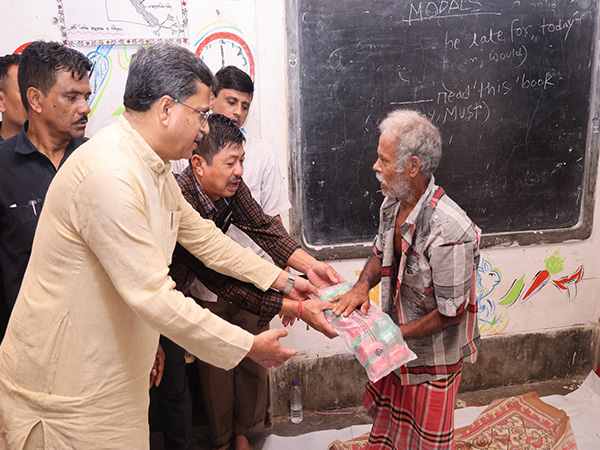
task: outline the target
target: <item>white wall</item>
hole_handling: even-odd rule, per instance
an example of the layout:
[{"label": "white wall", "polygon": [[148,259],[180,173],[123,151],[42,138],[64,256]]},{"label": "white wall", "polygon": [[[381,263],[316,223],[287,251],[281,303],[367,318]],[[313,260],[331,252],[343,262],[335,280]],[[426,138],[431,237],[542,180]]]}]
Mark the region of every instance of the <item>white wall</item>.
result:
[{"label": "white wall", "polygon": [[[481,276],[482,284],[478,290],[481,308],[481,327],[484,335],[530,332],[548,332],[578,325],[597,323],[600,315],[598,270],[596,259],[600,249],[600,233],[596,225],[590,238],[584,241],[565,242],[561,244],[491,248],[482,251],[482,255],[491,265]],[[195,43],[206,33],[220,27],[235,30],[245,38],[256,59],[256,94],[246,128],[270,142],[276,149],[283,175],[288,175],[287,101],[285,11],[285,0],[201,1],[188,2],[189,32],[189,48],[195,50]],[[0,54],[10,53],[24,43],[37,39],[62,40],[56,20],[57,14],[56,1],[33,0],[28,2],[11,2],[11,8],[4,8],[0,21]],[[88,135],[93,135],[98,129],[114,120],[113,114],[120,108],[129,59],[136,50],[135,46],[115,46],[109,51],[110,76],[93,105],[94,109],[88,128]],[[346,351],[339,339],[331,341],[300,324],[295,324],[289,337],[284,340],[286,345],[300,349],[302,353],[321,355]],[[518,300],[510,306],[500,304],[512,284],[522,278],[525,290],[538,272],[545,268],[545,260],[553,257],[561,263],[554,266],[556,271],[549,282],[525,301]],[[363,264],[362,260],[333,261],[333,265],[347,280],[355,280]],[[559,290],[552,282],[576,273],[583,266],[583,279],[565,291]],[[77,48],[86,54],[97,48]],[[593,223],[598,224],[600,218],[596,209]],[[272,325],[277,327],[277,317]]]}]

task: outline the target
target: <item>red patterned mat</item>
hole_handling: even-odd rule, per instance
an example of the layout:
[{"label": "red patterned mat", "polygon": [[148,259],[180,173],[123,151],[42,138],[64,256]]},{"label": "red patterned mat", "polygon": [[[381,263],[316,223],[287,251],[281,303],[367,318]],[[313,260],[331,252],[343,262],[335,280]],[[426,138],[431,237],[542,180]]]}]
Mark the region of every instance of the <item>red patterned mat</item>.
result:
[{"label": "red patterned mat", "polygon": [[576,450],[577,447],[568,416],[564,411],[547,404],[540,400],[535,391],[524,395],[496,400],[469,426],[455,430],[455,450],[561,450]]},{"label": "red patterned mat", "polygon": [[344,442],[337,440],[333,442],[328,446],[328,450],[365,450],[367,446],[370,432],[350,440]]}]

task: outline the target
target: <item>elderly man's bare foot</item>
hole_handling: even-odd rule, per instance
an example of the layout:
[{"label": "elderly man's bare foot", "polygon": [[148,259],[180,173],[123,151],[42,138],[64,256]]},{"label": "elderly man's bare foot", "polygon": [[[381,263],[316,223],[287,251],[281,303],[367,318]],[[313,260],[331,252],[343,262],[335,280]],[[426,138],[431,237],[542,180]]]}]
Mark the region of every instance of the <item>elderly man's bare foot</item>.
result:
[{"label": "elderly man's bare foot", "polygon": [[252,449],[246,436],[237,435],[235,438],[235,449],[238,450],[252,450]]}]

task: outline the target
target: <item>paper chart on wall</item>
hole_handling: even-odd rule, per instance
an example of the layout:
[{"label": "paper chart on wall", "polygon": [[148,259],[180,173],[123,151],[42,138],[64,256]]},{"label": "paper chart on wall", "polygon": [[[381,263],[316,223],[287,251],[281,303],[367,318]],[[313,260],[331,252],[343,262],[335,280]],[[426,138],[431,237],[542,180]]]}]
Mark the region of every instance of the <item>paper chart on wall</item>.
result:
[{"label": "paper chart on wall", "polygon": [[186,0],[88,0],[84,2],[80,0],[57,0],[58,6],[59,22],[63,40],[66,45],[77,46],[148,44],[165,40],[169,40],[179,43],[187,43],[188,24]]}]

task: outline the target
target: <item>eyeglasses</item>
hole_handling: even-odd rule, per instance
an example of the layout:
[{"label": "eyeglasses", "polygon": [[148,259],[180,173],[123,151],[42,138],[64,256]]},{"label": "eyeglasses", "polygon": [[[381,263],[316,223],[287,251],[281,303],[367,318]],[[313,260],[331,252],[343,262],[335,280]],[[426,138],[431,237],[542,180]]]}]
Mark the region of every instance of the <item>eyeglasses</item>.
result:
[{"label": "eyeglasses", "polygon": [[209,118],[212,114],[212,111],[201,111],[188,105],[187,104],[176,99],[173,99],[174,102],[186,107],[190,109],[196,113],[201,117],[201,127],[205,126]]}]

